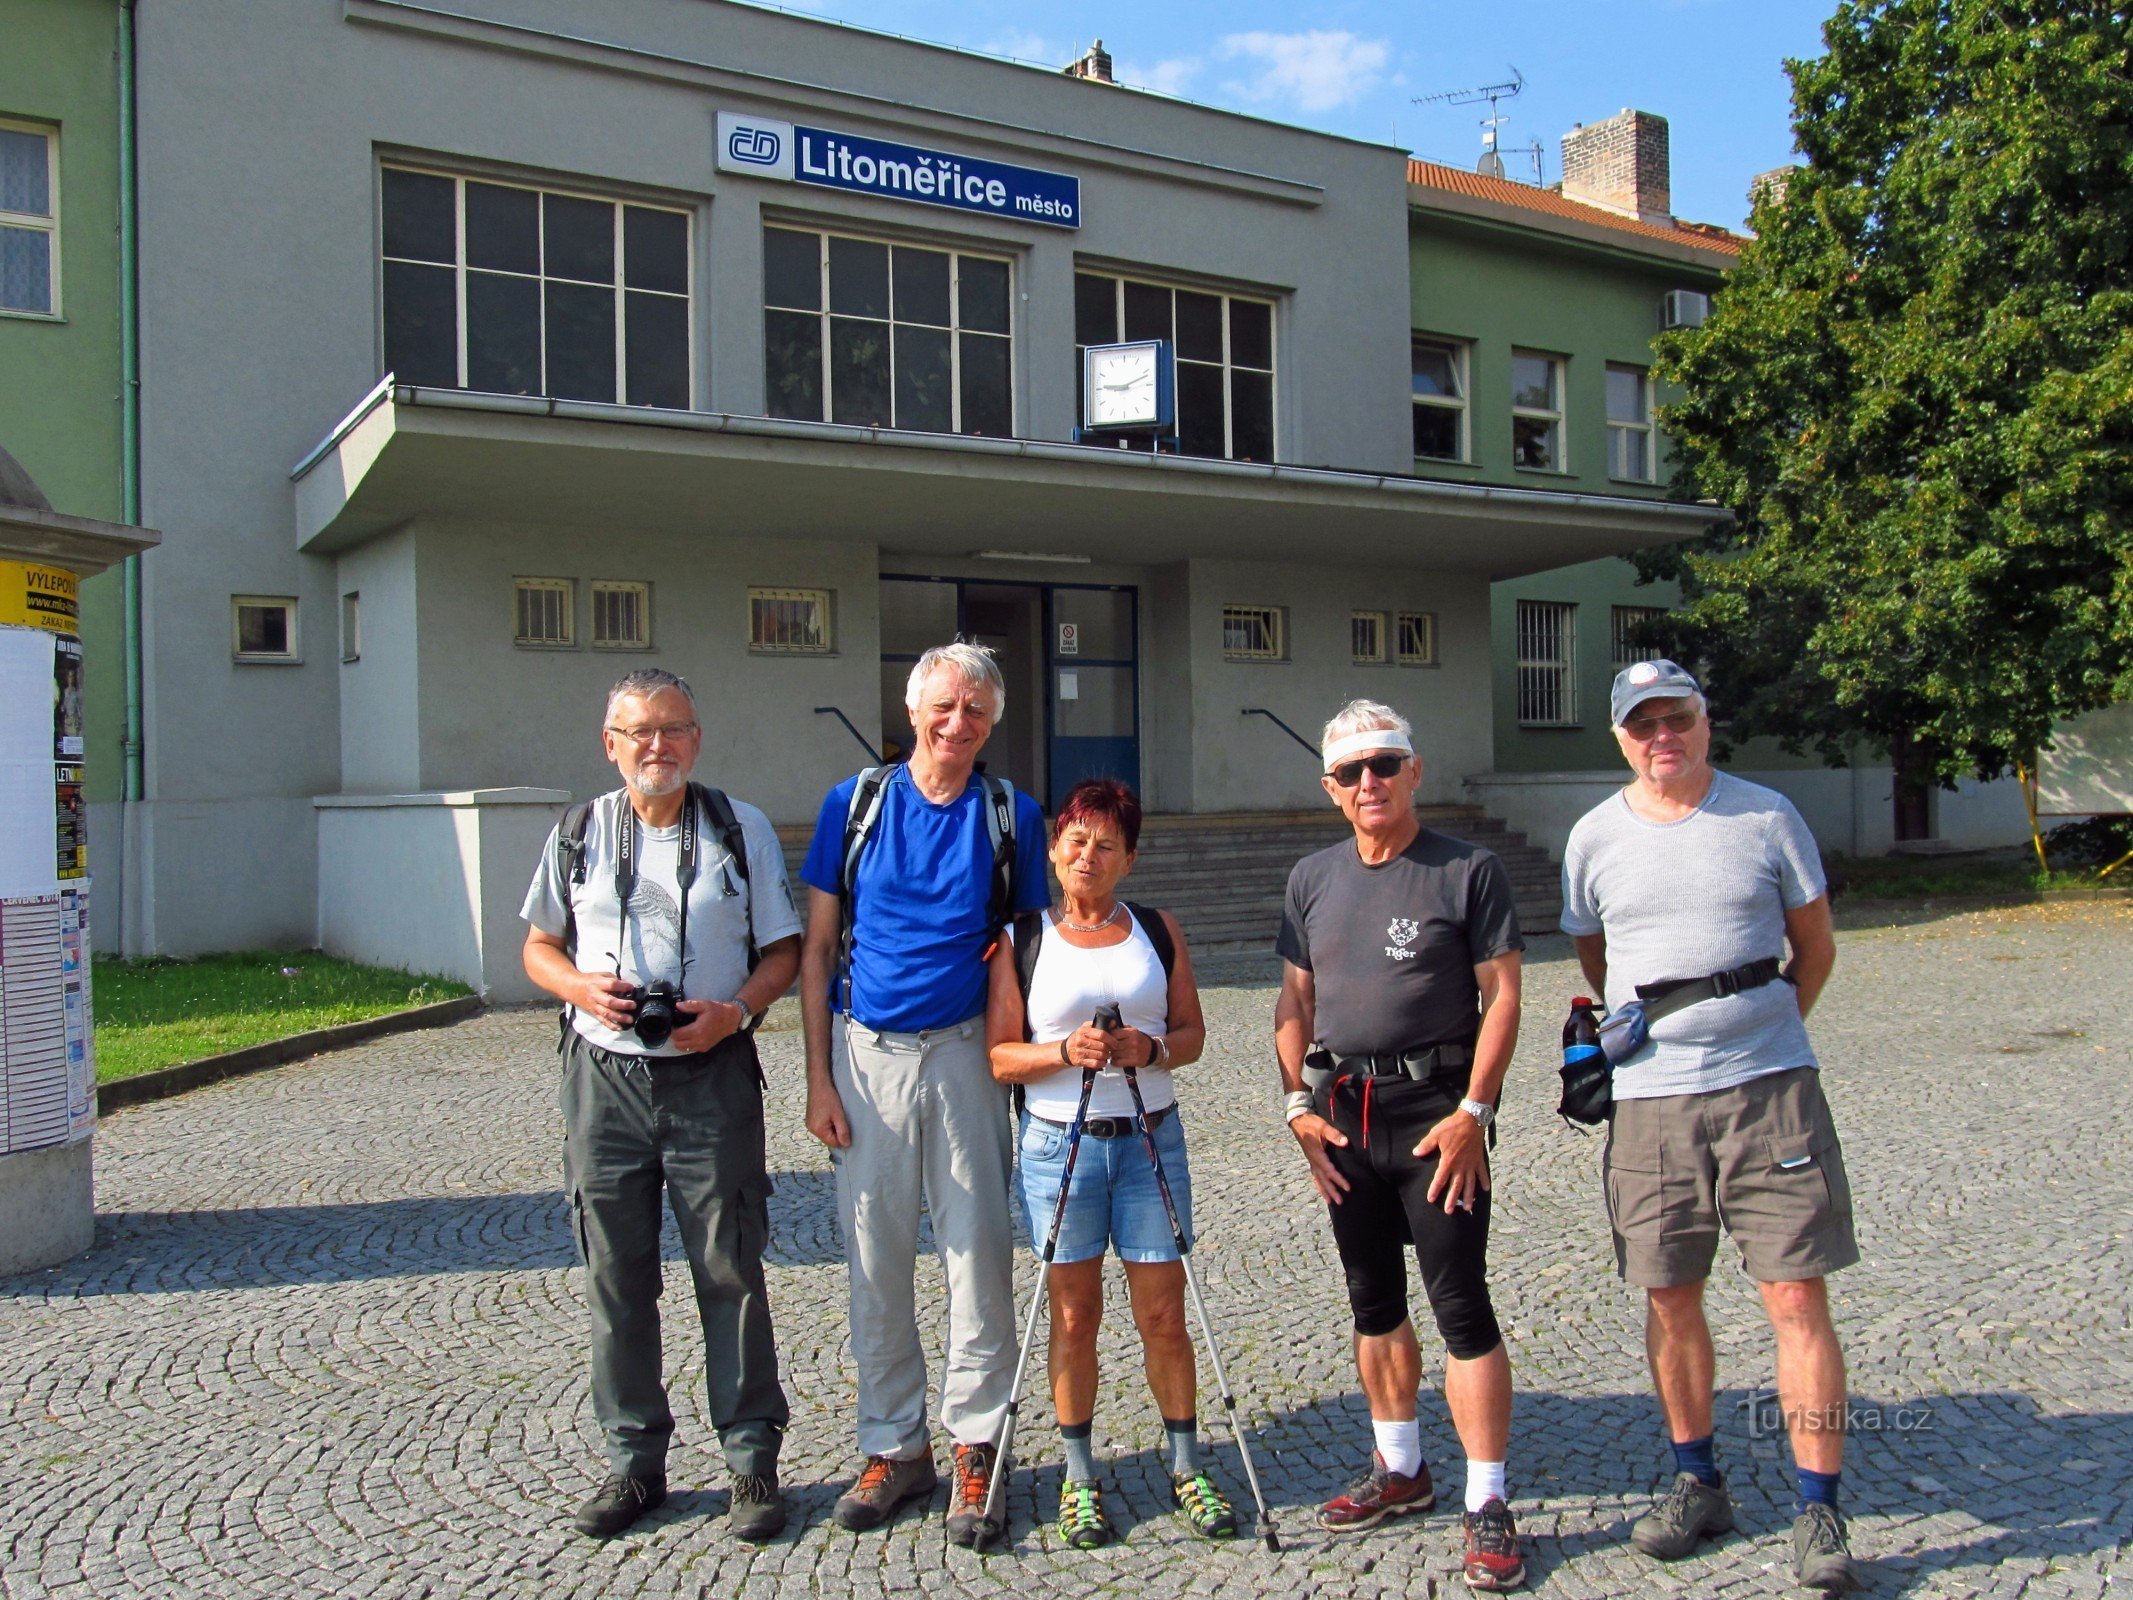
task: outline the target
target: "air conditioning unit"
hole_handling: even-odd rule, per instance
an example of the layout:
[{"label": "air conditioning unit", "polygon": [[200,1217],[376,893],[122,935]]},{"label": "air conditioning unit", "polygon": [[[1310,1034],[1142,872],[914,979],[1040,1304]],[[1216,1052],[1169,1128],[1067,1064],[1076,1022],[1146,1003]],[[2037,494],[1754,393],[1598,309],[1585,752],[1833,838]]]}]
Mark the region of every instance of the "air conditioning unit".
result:
[{"label": "air conditioning unit", "polygon": [[1672,290],[1664,294],[1662,302],[1662,326],[1666,329],[1701,327],[1709,316],[1710,298],[1707,293],[1689,290]]}]

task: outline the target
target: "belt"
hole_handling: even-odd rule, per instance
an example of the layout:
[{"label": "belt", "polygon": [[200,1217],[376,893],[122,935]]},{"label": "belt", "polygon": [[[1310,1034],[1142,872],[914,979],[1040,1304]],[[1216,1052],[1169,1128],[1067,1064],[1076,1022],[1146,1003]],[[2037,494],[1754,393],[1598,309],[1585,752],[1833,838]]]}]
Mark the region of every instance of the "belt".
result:
[{"label": "belt", "polygon": [[1471,1066],[1475,1054],[1470,1043],[1450,1043],[1404,1052],[1382,1052],[1336,1058],[1336,1076],[1405,1076],[1425,1082],[1440,1070]]},{"label": "belt", "polygon": [[[1082,1129],[1085,1136],[1101,1139],[1127,1137],[1139,1131],[1135,1117],[1091,1117],[1084,1118]],[[1174,1102],[1147,1113],[1146,1122],[1151,1131],[1162,1123],[1175,1109]],[[1030,1112],[1031,1119],[1063,1130],[1071,1129],[1073,1123]]]}]

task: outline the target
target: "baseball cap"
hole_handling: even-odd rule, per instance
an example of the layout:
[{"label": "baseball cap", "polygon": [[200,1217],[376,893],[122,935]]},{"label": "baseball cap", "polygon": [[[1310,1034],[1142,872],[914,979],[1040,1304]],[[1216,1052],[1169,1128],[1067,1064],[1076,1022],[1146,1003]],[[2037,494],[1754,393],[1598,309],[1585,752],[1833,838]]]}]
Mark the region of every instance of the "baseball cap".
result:
[{"label": "baseball cap", "polygon": [[1616,726],[1623,725],[1639,703],[1649,699],[1686,697],[1701,694],[1700,687],[1695,678],[1673,661],[1661,659],[1634,663],[1615,677],[1611,693],[1611,723]]}]

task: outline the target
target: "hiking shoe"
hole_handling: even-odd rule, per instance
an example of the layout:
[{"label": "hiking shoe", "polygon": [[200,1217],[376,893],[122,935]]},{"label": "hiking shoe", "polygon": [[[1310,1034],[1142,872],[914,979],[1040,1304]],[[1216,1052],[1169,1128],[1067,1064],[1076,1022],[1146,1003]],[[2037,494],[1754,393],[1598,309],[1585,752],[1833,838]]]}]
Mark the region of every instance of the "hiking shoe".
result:
[{"label": "hiking shoe", "polygon": [[883,1525],[904,1501],[931,1494],[938,1481],[930,1451],[909,1460],[876,1455],[868,1457],[854,1485],[835,1502],[833,1519],[850,1531],[868,1531]]},{"label": "hiking shoe", "polygon": [[1470,1591],[1500,1592],[1517,1588],[1523,1582],[1524,1568],[1519,1539],[1511,1512],[1503,1499],[1491,1496],[1480,1510],[1463,1514],[1464,1544],[1463,1576]]},{"label": "hiking shoe", "polygon": [[1234,1509],[1204,1470],[1175,1475],[1173,1479],[1174,1500],[1190,1530],[1199,1537],[1209,1539],[1226,1539],[1236,1536],[1237,1524]]},{"label": "hiking shoe", "polygon": [[1077,1549],[1095,1549],[1111,1542],[1115,1533],[1102,1508],[1100,1486],[1096,1480],[1069,1480],[1062,1485],[1057,1523],[1058,1534],[1068,1546]]},{"label": "hiking shoe", "polygon": [[1390,1516],[1427,1511],[1434,1507],[1436,1498],[1426,1461],[1412,1477],[1387,1470],[1382,1455],[1373,1451],[1371,1471],[1342,1494],[1322,1505],[1318,1515],[1318,1526],[1332,1532],[1356,1531],[1370,1527]]},{"label": "hiking shoe", "polygon": [[1847,1592],[1861,1586],[1849,1552],[1844,1518],[1832,1507],[1819,1503],[1808,1503],[1794,1520],[1793,1545],[1796,1578],[1802,1586],[1834,1593]]},{"label": "hiking shoe", "polygon": [[996,1449],[992,1443],[957,1444],[954,1448],[953,1482],[946,1527],[950,1543],[981,1550],[1001,1533],[1000,1524],[986,1513]]},{"label": "hiking shoe", "polygon": [[729,1513],[729,1530],[736,1538],[753,1543],[765,1542],[784,1530],[787,1522],[787,1513],[774,1470],[771,1474],[743,1474],[733,1480]]},{"label": "hiking shoe", "polygon": [[1722,1481],[1718,1486],[1704,1484],[1693,1472],[1678,1473],[1671,1488],[1631,1529],[1631,1542],[1640,1551],[1661,1560],[1676,1560],[1693,1553],[1702,1537],[1730,1532],[1734,1527],[1734,1510]]},{"label": "hiking shoe", "polygon": [[616,1473],[608,1476],[590,1498],[579,1507],[574,1519],[575,1529],[586,1536],[601,1539],[611,1538],[663,1503],[668,1493],[664,1476],[633,1476]]}]

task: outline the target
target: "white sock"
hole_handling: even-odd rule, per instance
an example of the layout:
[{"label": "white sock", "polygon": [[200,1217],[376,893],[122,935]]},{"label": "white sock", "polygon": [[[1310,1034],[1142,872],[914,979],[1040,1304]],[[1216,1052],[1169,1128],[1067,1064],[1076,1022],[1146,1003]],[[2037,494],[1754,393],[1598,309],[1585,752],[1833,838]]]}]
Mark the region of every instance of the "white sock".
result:
[{"label": "white sock", "polygon": [[1507,1499],[1506,1463],[1502,1461],[1486,1462],[1469,1458],[1466,1465],[1465,1510],[1470,1513],[1479,1512],[1490,1498]]},{"label": "white sock", "polygon": [[1402,1421],[1382,1421],[1374,1419],[1372,1425],[1376,1449],[1389,1471],[1404,1476],[1412,1477],[1419,1471],[1423,1460],[1417,1419]]}]

